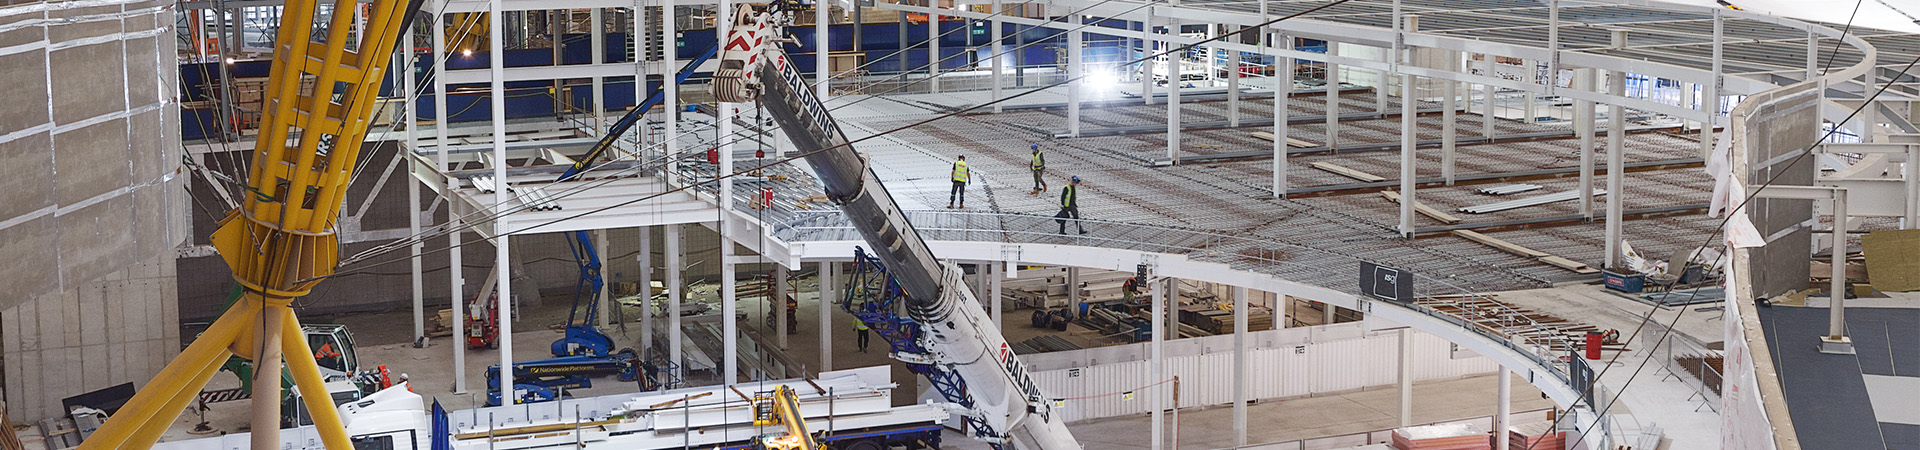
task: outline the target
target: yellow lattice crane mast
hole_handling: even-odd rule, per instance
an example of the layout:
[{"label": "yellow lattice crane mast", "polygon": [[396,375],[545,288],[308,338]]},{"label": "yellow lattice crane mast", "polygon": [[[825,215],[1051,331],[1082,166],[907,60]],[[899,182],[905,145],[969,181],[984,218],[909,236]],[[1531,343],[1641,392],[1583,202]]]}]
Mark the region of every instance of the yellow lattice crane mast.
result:
[{"label": "yellow lattice crane mast", "polygon": [[[244,204],[228,213],[211,239],[246,293],[80,447],[84,449],[150,448],[231,354],[256,361],[252,397],[252,448],[279,449],[280,372],[276,370],[283,353],[301,356],[283,359],[305,399],[330,399],[290,304],[335,270],[339,258],[334,226],[375,104],[374,100],[398,37],[414,19],[420,0],[373,0],[363,23],[355,23],[356,0],[336,0],[325,9],[316,1],[286,1],[275,47],[262,123],[254,151]],[[328,401],[307,401],[309,411],[327,449],[352,449],[335,407]]]}]

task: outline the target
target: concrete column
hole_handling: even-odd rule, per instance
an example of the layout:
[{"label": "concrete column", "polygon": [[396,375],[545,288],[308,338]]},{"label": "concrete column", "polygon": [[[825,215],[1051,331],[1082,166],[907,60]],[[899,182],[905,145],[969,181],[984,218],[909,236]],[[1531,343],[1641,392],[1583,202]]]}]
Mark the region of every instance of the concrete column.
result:
[{"label": "concrete column", "polygon": [[1323,303],[1323,319],[1322,324],[1333,324],[1337,319],[1337,313],[1338,307],[1330,304]]},{"label": "concrete column", "polygon": [[[683,269],[685,265],[685,255],[683,245],[683,224],[670,224],[663,229],[665,245],[665,261],[667,299],[667,339],[663,344],[667,346],[667,350],[670,362],[674,365],[674,374],[668,378],[677,377],[684,372],[684,367],[681,306],[684,300],[683,277]],[[671,22],[672,14],[667,14],[667,21]]]},{"label": "concrete column", "polygon": [[1249,324],[1248,288],[1237,286],[1234,289],[1234,320],[1233,397],[1233,418],[1234,442],[1235,446],[1245,446],[1248,442],[1248,418],[1247,414],[1248,388],[1248,364],[1247,360]]},{"label": "concrete column", "polygon": [[1493,418],[1494,424],[1493,428],[1496,435],[1494,450],[1510,450],[1510,444],[1508,436],[1511,425],[1511,371],[1502,367],[1497,369],[1497,395],[1496,412]]},{"label": "concrete column", "polygon": [[[491,81],[489,100],[491,107],[492,150],[494,162],[492,174],[500,187],[494,191],[496,205],[506,205],[508,201],[506,166],[506,125],[504,77],[504,40],[499,30],[504,30],[502,0],[490,0],[488,19],[495,38],[488,39],[490,47]],[[495,262],[498,302],[496,309],[498,314],[499,372],[502,406],[517,403],[512,387],[515,383],[512,368],[512,326],[513,318],[510,261],[509,231],[505,221],[494,221],[493,232],[497,248]]]},{"label": "concrete column", "polygon": [[1149,384],[1154,386],[1149,389],[1151,408],[1151,450],[1161,450],[1164,446],[1164,432],[1165,426],[1163,412],[1166,408],[1166,396],[1161,394],[1166,390],[1157,384],[1167,379],[1164,367],[1163,343],[1169,331],[1164,318],[1168,311],[1164,286],[1165,280],[1151,284],[1152,304],[1151,308],[1152,316],[1150,351],[1150,373]]},{"label": "concrete column", "polygon": [[[788,335],[788,320],[787,299],[791,294],[789,279],[789,271],[785,266],[775,263],[774,268],[774,279],[775,293],[769,297],[775,320],[774,331],[776,345],[783,350],[789,348]],[[797,303],[797,295],[795,299]]]},{"label": "concrete column", "polygon": [[[1002,40],[1003,28],[1003,22],[997,17],[990,22],[991,85],[992,99],[997,102],[1003,98],[1002,92],[1003,88],[1004,60]],[[1005,7],[1001,0],[992,0],[992,13],[997,14],[1004,14]],[[995,103],[992,111],[997,114],[1003,112],[1003,104]],[[1069,59],[1077,65],[1079,58],[1076,56]],[[1077,126],[1077,122],[1072,122],[1073,126]],[[1080,35],[1076,31],[1075,36]]]},{"label": "concrete column", "polygon": [[[1417,137],[1415,102],[1403,95],[1400,118],[1401,126],[1400,185],[1401,196],[1399,212],[1399,230],[1402,237],[1412,239],[1415,228],[1415,218],[1417,163],[1416,153]],[[1409,74],[1400,74],[1400,80],[1403,94],[1411,91],[1414,78]],[[1382,76],[1382,85],[1386,84]]]},{"label": "concrete column", "polygon": [[[445,226],[448,230],[449,291],[452,308],[451,316],[455,319],[453,353],[454,388],[452,392],[456,394],[466,393],[465,362],[466,347],[464,343],[466,318],[462,254],[463,227],[458,218],[462,214],[455,206],[459,202],[449,202],[448,207],[448,220]],[[436,166],[443,171],[454,168],[447,162],[448,148],[447,113],[444,77],[435,76],[433,80],[434,86]],[[443,73],[446,53],[445,40],[445,15],[435,8],[434,28],[432,32],[432,58],[436,74]],[[448,176],[446,181],[448,193],[458,188],[459,180]]]},{"label": "concrete column", "polygon": [[[611,296],[610,287],[605,278],[605,271],[601,270],[603,281],[596,294],[597,310],[599,311],[597,324],[593,324],[604,329],[611,324]],[[596,259],[602,262],[604,270],[607,265],[609,248],[606,230],[593,230],[592,237],[595,245]]]},{"label": "concrete column", "polygon": [[654,343],[653,326],[654,305],[652,297],[651,284],[653,280],[653,273],[656,268],[652,255],[652,227],[648,226],[638,227],[639,235],[639,254],[635,257],[641,264],[639,284],[642,303],[640,322],[641,337],[639,347],[639,353],[642,360],[650,360],[652,356],[652,347]]},{"label": "concrete column", "polygon": [[1441,172],[1446,184],[1450,186],[1454,184],[1457,146],[1457,108],[1458,82],[1447,80],[1442,80],[1443,87],[1442,148],[1442,163]]},{"label": "concrete column", "polygon": [[819,295],[818,316],[819,327],[820,365],[819,372],[823,372],[833,370],[832,331],[832,313],[837,297],[837,280],[838,265],[831,262],[823,261],[818,264]]},{"label": "concrete column", "polygon": [[[1084,80],[1079,79],[1085,74],[1084,45],[1084,33],[1076,29],[1068,33],[1068,74],[1070,81],[1067,86],[1068,109],[1067,114],[1068,135],[1077,137],[1081,134],[1081,98],[1084,94]],[[1077,14],[1072,16],[1076,26],[1084,23],[1085,17]],[[997,90],[994,98],[998,98]]]},{"label": "concrete column", "polygon": [[1397,378],[1398,394],[1398,417],[1400,427],[1407,427],[1413,425],[1412,410],[1412,339],[1411,328],[1400,328],[1397,333],[1398,341],[1398,374]]},{"label": "concrete column", "polygon": [[[1274,139],[1272,143],[1272,150],[1274,154],[1272,172],[1274,198],[1285,198],[1289,183],[1287,175],[1289,169],[1288,154],[1289,146],[1287,142],[1289,137],[1290,97],[1293,91],[1295,59],[1275,56],[1276,74],[1279,78],[1274,96],[1272,114]],[[1287,50],[1294,49],[1292,37],[1283,34],[1275,36],[1275,43],[1280,44]],[[1266,3],[1262,0],[1264,18]]]},{"label": "concrete column", "polygon": [[[1594,183],[1594,164],[1593,151],[1596,141],[1595,136],[1596,120],[1594,103],[1586,100],[1575,100],[1573,115],[1575,131],[1578,137],[1579,153],[1578,184],[1577,189],[1579,196],[1579,210],[1582,217],[1588,219],[1593,217],[1592,191]],[[1588,68],[1574,69],[1574,89],[1584,92],[1593,92],[1595,70]]]},{"label": "concrete column", "polygon": [[[1611,270],[1620,259],[1620,241],[1622,237],[1624,189],[1624,166],[1625,108],[1616,102],[1609,105],[1608,114],[1607,143],[1607,163],[1605,229],[1605,258],[1603,266]],[[1609,74],[1608,87],[1610,95],[1618,97],[1624,96],[1625,86],[1623,72],[1612,70]]]},{"label": "concrete column", "polygon": [[[732,240],[722,232],[719,241],[719,255],[721,271],[720,277],[722,308],[722,328],[723,358],[721,384],[731,386],[739,381],[739,365],[738,338],[740,333],[737,316],[737,274]],[[724,221],[718,229],[725,230]]]},{"label": "concrete column", "polygon": [[[1168,129],[1166,139],[1168,164],[1177,164],[1181,142],[1181,118],[1180,97],[1184,64],[1177,52],[1168,56],[1168,65],[1167,70],[1169,74],[1167,110]],[[1177,36],[1181,25],[1181,19],[1168,19],[1168,36]],[[1168,48],[1174,48],[1172,41],[1167,41]]]},{"label": "concrete column", "polygon": [[[414,323],[414,348],[423,348],[426,342],[424,292],[424,280],[421,257],[424,249],[424,240],[417,240],[410,247],[410,268]],[[411,106],[419,94],[413,51],[415,47],[413,33],[402,33],[402,45],[407,51],[396,52],[398,63],[392,70],[404,71],[404,81],[400,87],[400,96]],[[416,176],[407,181],[408,191],[408,212],[409,236],[421,236],[420,182],[418,165],[408,164],[408,171]],[[407,107],[404,113],[406,146],[402,151],[411,154],[420,148],[416,128],[418,124],[418,108]]]},{"label": "concrete column", "polygon": [[[1340,105],[1339,64],[1329,61],[1325,64],[1326,114],[1325,118],[1324,145],[1329,150],[1337,148],[1338,140]],[[1337,55],[1338,42],[1327,41],[1327,55],[1332,56]]]},{"label": "concrete column", "polygon": [[[672,180],[678,176],[679,134],[678,124],[680,115],[678,97],[679,86],[676,76],[679,65],[677,61],[678,33],[676,29],[676,9],[675,0],[664,0],[661,10],[663,56],[665,72],[661,74],[663,86],[665,119],[664,154],[667,155],[664,172],[670,187],[678,187]],[[673,322],[672,339],[666,344],[672,349],[673,363],[677,366],[681,364],[678,347],[678,294],[674,294],[670,299],[674,313],[670,318]],[[679,226],[670,226],[664,231],[672,234],[663,236],[668,242],[668,254],[672,256],[678,247]],[[669,270],[677,272],[681,266],[673,262],[668,262]],[[678,275],[669,276],[677,286]]]}]

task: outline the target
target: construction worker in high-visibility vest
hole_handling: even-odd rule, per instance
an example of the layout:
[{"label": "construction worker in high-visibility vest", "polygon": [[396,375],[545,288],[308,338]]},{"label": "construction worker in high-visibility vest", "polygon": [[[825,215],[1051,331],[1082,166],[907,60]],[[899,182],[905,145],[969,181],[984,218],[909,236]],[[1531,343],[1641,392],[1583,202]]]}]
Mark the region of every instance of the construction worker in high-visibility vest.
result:
[{"label": "construction worker in high-visibility vest", "polygon": [[1037,195],[1048,190],[1048,185],[1044,182],[1043,175],[1045,168],[1045,160],[1041,148],[1036,144],[1032,144],[1031,147],[1032,152],[1031,157],[1030,168],[1033,174],[1034,186],[1029,194],[1038,196]]},{"label": "construction worker in high-visibility vest", "polygon": [[857,318],[854,322],[857,340],[856,341],[858,352],[866,352],[870,340],[869,335],[870,330],[869,326]]},{"label": "construction worker in high-visibility vest", "polygon": [[970,171],[964,155],[960,155],[952,167],[951,175],[952,187],[950,194],[948,209],[956,209],[956,198],[958,201],[958,208],[964,209],[964,201],[965,187],[970,181]]},{"label": "construction worker in high-visibility vest", "polygon": [[1079,177],[1073,176],[1068,186],[1064,187],[1061,196],[1061,210],[1056,214],[1055,219],[1060,225],[1058,234],[1065,234],[1066,221],[1072,219],[1081,234],[1086,234],[1078,209],[1077,196],[1077,191],[1081,181]]}]

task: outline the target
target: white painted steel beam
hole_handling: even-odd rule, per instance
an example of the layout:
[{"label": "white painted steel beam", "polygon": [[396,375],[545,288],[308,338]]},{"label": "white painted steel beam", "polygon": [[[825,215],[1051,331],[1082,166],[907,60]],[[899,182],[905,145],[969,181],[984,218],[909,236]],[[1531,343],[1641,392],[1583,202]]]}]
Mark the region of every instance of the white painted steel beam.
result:
[{"label": "white painted steel beam", "polygon": [[1249,389],[1247,352],[1248,348],[1249,321],[1248,288],[1236,285],[1233,289],[1234,301],[1234,331],[1233,376],[1233,429],[1235,446],[1245,446],[1248,442],[1248,411]]},{"label": "white painted steel beam", "polygon": [[672,373],[667,379],[676,378],[684,374],[685,360],[683,354],[682,305],[684,299],[683,274],[686,258],[683,239],[683,224],[669,224],[664,227],[666,284],[667,296],[667,339],[664,344],[668,350],[669,361],[673,364]]},{"label": "white painted steel beam", "polygon": [[652,242],[653,226],[642,226],[637,228],[639,233],[639,251],[636,257],[641,266],[639,283],[642,302],[640,325],[640,334],[639,355],[642,360],[651,360],[654,340],[653,335],[653,315],[654,308],[652,284],[654,279],[653,274],[657,267],[652,256]]},{"label": "white painted steel beam", "polygon": [[836,299],[838,263],[830,261],[820,261],[817,275],[819,282],[818,322],[820,365],[818,371],[823,372],[833,370],[833,364],[832,315]]}]

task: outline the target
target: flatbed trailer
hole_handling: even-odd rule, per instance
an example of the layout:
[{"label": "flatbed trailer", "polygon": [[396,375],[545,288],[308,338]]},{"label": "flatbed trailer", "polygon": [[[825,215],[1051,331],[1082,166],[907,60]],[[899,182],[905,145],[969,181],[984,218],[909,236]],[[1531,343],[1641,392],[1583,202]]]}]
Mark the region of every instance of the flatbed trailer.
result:
[{"label": "flatbed trailer", "polygon": [[[751,439],[776,427],[753,425],[752,404],[743,397],[785,385],[799,393],[799,407],[811,432],[834,450],[879,450],[893,448],[937,448],[955,405],[934,403],[892,406],[891,368],[879,366],[822,373],[820,378],[741,383],[732,387],[712,386],[562,400],[553,402],[447,411],[401,384],[340,408],[347,433],[357,450],[559,450],[704,449],[745,447]],[[153,448],[165,450],[239,450],[251,448],[248,432],[217,437],[160,443]],[[281,430],[282,450],[324,450],[312,425]]]}]

